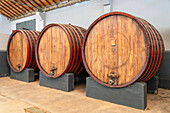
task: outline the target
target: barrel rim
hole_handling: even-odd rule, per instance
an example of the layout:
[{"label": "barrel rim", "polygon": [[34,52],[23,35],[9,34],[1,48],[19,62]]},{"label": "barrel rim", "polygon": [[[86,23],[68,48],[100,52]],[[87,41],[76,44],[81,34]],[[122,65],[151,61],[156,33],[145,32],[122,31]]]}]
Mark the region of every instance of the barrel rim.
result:
[{"label": "barrel rim", "polygon": [[[111,13],[107,13],[103,15],[98,18],[91,24],[87,30],[83,43],[82,50],[82,59],[86,70],[91,77],[97,82],[102,85],[113,88],[119,88],[126,87],[132,84],[136,81],[138,80],[145,70],[146,66],[147,68],[148,63],[150,50],[149,49],[149,41],[148,36],[145,31],[145,30],[142,26],[138,21],[135,16],[133,16],[127,13],[121,12],[109,12]],[[147,50],[146,51],[146,60],[144,65],[140,73],[131,81],[124,84],[118,85],[110,85],[99,80],[90,70],[86,62],[85,53],[85,46],[88,35],[93,27],[101,20],[107,17],[112,16],[114,15],[120,15],[128,17],[135,21],[139,26],[142,30],[144,34],[145,38],[146,46]]]},{"label": "barrel rim", "polygon": [[[7,60],[10,67],[14,72],[22,72],[24,69],[25,71],[25,69],[27,66],[29,59],[29,43],[26,37],[26,35],[24,32],[24,30],[17,30],[13,31],[8,40],[7,49]],[[25,65],[22,70],[16,70],[12,65],[9,58],[9,49],[10,43],[13,37],[17,32],[21,32],[24,36],[24,38],[26,38],[27,46],[27,56]]]},{"label": "barrel rim", "polygon": [[[59,24],[54,23],[50,24],[44,27],[43,29],[40,33],[38,37],[37,44],[35,50],[36,61],[39,68],[42,73],[46,76],[50,78],[58,78],[66,73],[68,69],[70,64],[71,64],[71,60],[69,56],[69,60],[68,63],[66,67],[63,71],[63,72],[60,73],[60,74],[53,76],[55,75],[51,75],[46,72],[42,67],[40,64],[38,55],[38,51],[39,43],[41,39],[41,38],[47,29],[53,26],[58,26],[63,29],[64,32],[66,33],[67,37],[71,37],[67,34],[67,32],[63,26],[62,27],[62,23],[61,25]],[[70,51],[70,56],[72,56],[72,54]],[[71,45],[69,40],[68,38],[69,44],[70,45]],[[71,47],[70,50],[71,52]]]}]

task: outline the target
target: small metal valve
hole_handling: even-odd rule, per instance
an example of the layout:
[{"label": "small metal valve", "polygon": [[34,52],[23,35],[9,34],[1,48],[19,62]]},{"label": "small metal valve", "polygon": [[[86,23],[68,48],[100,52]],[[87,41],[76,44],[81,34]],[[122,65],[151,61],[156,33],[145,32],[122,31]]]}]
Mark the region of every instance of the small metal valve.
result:
[{"label": "small metal valve", "polygon": [[50,75],[54,75],[54,71],[58,69],[53,66],[50,70],[50,72],[51,70]]},{"label": "small metal valve", "polygon": [[109,84],[112,85],[115,83],[115,79],[117,79],[119,77],[118,74],[117,74],[114,72],[110,72],[110,74],[108,74],[108,77],[110,77]]},{"label": "small metal valve", "polygon": [[20,64],[15,65],[17,66],[17,70],[20,70],[21,66]]},{"label": "small metal valve", "polygon": [[109,84],[112,85],[114,84],[114,80],[109,80]]}]

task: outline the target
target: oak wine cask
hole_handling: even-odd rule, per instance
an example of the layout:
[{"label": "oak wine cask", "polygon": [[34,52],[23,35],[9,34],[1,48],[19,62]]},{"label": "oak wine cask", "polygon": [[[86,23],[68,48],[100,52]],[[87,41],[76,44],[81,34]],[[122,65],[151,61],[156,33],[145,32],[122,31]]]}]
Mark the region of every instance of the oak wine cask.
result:
[{"label": "oak wine cask", "polygon": [[44,75],[48,77],[55,78],[59,77],[66,73],[74,73],[75,77],[76,76],[80,75],[81,72],[85,70],[82,60],[81,48],[84,36],[84,35],[86,31],[85,29],[77,26],[72,25],[58,24],[49,24],[42,30],[39,36],[39,39],[36,48],[36,59],[38,66],[40,70]]},{"label": "oak wine cask", "polygon": [[10,68],[15,72],[21,72],[27,68],[34,68],[35,72],[39,71],[38,70],[38,67],[36,63],[35,55],[35,51],[36,43],[38,39],[39,32],[30,30],[15,30],[10,36],[8,41],[7,50],[7,58]]},{"label": "oak wine cask", "polygon": [[82,49],[82,54],[83,62],[87,71],[91,77],[99,83],[105,86],[114,88],[118,88],[125,87],[137,81],[142,81],[146,82],[152,78],[156,73],[160,67],[163,61],[165,52],[164,44],[162,39],[158,31],[149,23],[145,20],[131,15],[126,13],[120,12],[111,12],[100,17],[91,24],[86,33]]}]

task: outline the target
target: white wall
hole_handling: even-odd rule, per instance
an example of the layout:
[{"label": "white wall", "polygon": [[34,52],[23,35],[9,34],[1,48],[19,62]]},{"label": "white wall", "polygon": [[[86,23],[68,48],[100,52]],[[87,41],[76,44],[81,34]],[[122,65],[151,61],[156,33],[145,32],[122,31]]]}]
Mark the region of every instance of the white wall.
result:
[{"label": "white wall", "polygon": [[47,25],[51,23],[61,23],[66,24],[71,23],[73,25],[77,25],[86,28],[88,28],[91,23],[104,12],[103,1],[101,0],[89,0],[91,1],[87,1],[79,3],[74,4],[74,5],[61,8],[50,11],[46,13],[46,25]]},{"label": "white wall", "polygon": [[2,51],[6,50],[6,48],[8,40],[9,35],[11,30],[10,27],[10,22],[5,16],[1,15],[0,16],[0,51]]},{"label": "white wall", "polygon": [[8,18],[0,14],[0,33],[7,34],[9,34],[11,29],[10,28],[10,21],[7,19]]}]

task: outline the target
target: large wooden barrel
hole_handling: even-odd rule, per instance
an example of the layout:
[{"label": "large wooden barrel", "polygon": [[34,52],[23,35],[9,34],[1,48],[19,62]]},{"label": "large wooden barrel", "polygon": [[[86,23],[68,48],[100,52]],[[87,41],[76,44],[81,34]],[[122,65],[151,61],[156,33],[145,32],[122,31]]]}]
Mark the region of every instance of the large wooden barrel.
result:
[{"label": "large wooden barrel", "polygon": [[35,71],[38,71],[38,67],[36,63],[35,54],[35,50],[36,42],[38,39],[39,32],[30,30],[15,30],[10,36],[8,41],[7,50],[7,58],[9,65],[14,72],[21,72],[26,68],[34,68]]},{"label": "large wooden barrel", "polygon": [[75,76],[78,76],[83,70],[84,69],[85,70],[82,60],[81,53],[81,48],[85,32],[87,31],[83,28],[71,25],[57,24],[49,24],[42,30],[39,36],[39,39],[36,48],[36,60],[41,72],[48,77],[55,78],[62,76],[65,73],[74,73]]},{"label": "large wooden barrel", "polygon": [[125,87],[137,81],[142,81],[146,82],[154,76],[160,67],[163,61],[165,52],[163,41],[158,31],[153,26],[143,19],[124,13],[120,12],[111,12],[100,17],[95,21],[91,25],[87,30],[83,44],[82,51],[83,62],[87,71],[94,80],[103,85],[109,87],[118,88]]}]

